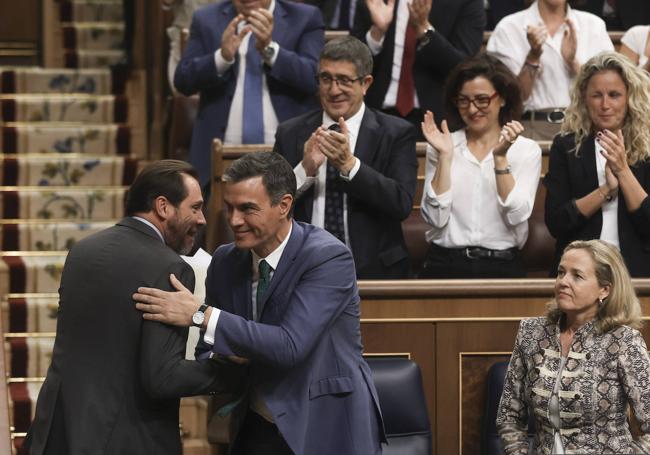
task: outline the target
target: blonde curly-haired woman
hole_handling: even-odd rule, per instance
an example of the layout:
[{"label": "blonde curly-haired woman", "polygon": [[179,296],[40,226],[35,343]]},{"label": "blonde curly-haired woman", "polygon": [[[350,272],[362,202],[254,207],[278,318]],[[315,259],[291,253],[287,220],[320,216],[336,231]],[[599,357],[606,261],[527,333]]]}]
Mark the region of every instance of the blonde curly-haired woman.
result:
[{"label": "blonde curly-haired woman", "polygon": [[557,239],[555,262],[550,274],[554,275],[563,249],[573,240],[603,239],[619,248],[632,277],[650,277],[650,166],[650,79],[647,73],[619,54],[610,52],[597,55],[583,65],[574,83],[570,104],[559,135],[555,138],[550,152],[549,169],[544,181],[547,189],[545,208],[545,220],[551,234]]}]

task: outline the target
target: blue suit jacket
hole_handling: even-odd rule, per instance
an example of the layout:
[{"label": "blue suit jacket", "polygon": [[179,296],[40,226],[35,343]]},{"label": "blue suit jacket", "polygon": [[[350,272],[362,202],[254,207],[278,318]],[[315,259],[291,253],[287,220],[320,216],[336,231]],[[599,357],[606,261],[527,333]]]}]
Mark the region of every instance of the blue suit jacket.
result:
[{"label": "blue suit jacket", "polygon": [[[231,104],[235,92],[240,56],[235,56],[235,63],[223,76],[218,75],[213,55],[221,46],[221,37],[226,27],[238,13],[231,2],[227,1],[206,6],[196,11],[192,20],[189,40],[174,77],[174,85],[182,93],[188,96],[200,92],[200,103],[192,137],[189,160],[198,169],[201,184],[205,186],[210,176],[210,148],[213,137],[224,138]],[[320,11],[312,6],[280,0],[275,0],[273,38],[280,46],[277,58],[272,68],[265,66],[266,79],[275,113],[281,122],[317,106],[316,94],[317,88],[316,75],[319,55],[323,46],[324,26]]]},{"label": "blue suit jacket", "polygon": [[260,323],[251,321],[251,252],[237,249],[233,243],[219,247],[214,254],[206,280],[207,302],[222,310],[217,324],[213,352],[224,355],[238,355],[251,360],[250,383],[259,390],[286,442],[296,454],[322,455],[381,454],[380,441],[385,439],[376,392],[369,368],[362,356],[360,329],[360,304],[352,257],[348,249],[330,234],[311,225],[293,222],[292,233],[263,300]]}]

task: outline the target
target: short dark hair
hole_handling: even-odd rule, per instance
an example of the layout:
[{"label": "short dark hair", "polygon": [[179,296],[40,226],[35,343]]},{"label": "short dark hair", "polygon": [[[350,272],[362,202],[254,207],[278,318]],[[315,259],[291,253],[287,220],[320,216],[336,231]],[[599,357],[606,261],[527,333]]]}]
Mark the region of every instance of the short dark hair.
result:
[{"label": "short dark hair", "polygon": [[125,207],[127,216],[131,216],[137,213],[145,213],[151,211],[154,207],[154,202],[157,197],[164,196],[174,207],[178,207],[183,200],[189,195],[183,180],[183,174],[190,176],[198,181],[198,174],[194,167],[187,162],[176,160],[159,160],[148,165],[140,172],[131,185],[127,193]]},{"label": "short dark hair", "polygon": [[[262,182],[271,200],[271,205],[277,205],[285,194],[290,194],[295,202],[296,186],[296,179],[292,168],[283,156],[275,152],[252,152],[244,155],[235,161],[225,170],[223,178],[224,182],[236,183],[256,177],[262,177]],[[292,209],[288,214],[291,215]]]},{"label": "short dark hair", "polygon": [[481,76],[490,81],[499,95],[505,102],[499,113],[499,124],[503,125],[511,120],[520,120],[523,108],[521,90],[517,77],[497,58],[487,53],[482,53],[463,62],[454,68],[446,80],[444,92],[444,101],[447,121],[452,129],[457,129],[465,126],[456,105],[456,99],[464,84],[469,81]]},{"label": "short dark hair", "polygon": [[373,69],[373,58],[368,46],[355,37],[349,36],[337,38],[328,41],[324,46],[320,55],[320,60],[341,61],[349,62],[354,64],[357,72],[357,77],[364,77],[371,74]]}]

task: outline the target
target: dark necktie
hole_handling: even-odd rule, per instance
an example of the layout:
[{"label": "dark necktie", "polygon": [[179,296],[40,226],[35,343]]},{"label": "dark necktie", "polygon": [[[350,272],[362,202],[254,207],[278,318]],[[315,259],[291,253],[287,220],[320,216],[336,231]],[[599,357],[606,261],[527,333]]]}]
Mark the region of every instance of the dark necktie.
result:
[{"label": "dark necktie", "polygon": [[258,265],[259,276],[258,281],[256,293],[256,300],[255,307],[253,313],[253,317],[255,321],[259,321],[263,307],[262,306],[262,300],[265,293],[269,286],[270,282],[270,277],[271,267],[265,260],[261,260]]},{"label": "dark necktie", "polygon": [[339,15],[338,30],[350,30],[350,20],[349,16],[350,10],[350,0],[340,0],[339,5]]},{"label": "dark necktie", "polygon": [[404,45],[404,50],[402,59],[396,104],[396,109],[402,117],[406,117],[414,108],[414,88],[413,65],[415,60],[415,56],[417,36],[415,28],[411,25],[407,23]]},{"label": "dark necktie", "polygon": [[[324,228],[336,237],[345,244],[345,238],[343,212],[343,183],[339,176],[339,172],[328,160],[326,175],[325,209]],[[327,129],[341,133],[341,127],[337,124],[333,124]]]},{"label": "dark necktie", "polygon": [[262,86],[263,78],[262,61],[258,52],[255,47],[255,37],[251,34],[246,55],[246,69],[244,77],[243,111],[242,122],[242,143],[247,144],[260,144],[264,143],[264,129],[262,99]]}]

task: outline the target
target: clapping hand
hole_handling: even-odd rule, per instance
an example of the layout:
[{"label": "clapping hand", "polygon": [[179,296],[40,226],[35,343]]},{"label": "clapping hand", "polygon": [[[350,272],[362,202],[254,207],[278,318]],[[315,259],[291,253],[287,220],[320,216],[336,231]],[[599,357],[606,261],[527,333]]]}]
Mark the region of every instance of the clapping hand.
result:
[{"label": "clapping hand", "polygon": [[412,0],[411,2],[407,2],[409,13],[409,22],[416,30],[418,37],[422,36],[429,25],[428,18],[431,10],[432,0]]},{"label": "clapping hand", "polygon": [[221,46],[221,54],[224,59],[229,62],[233,61],[241,43],[244,38],[253,28],[249,25],[244,26],[238,34],[236,31],[239,23],[245,19],[244,14],[238,14],[228,25],[223,32]]},{"label": "clapping hand", "polygon": [[611,194],[617,190],[619,185],[618,176],[621,172],[627,171],[629,168],[622,131],[619,128],[615,133],[606,129],[597,133],[596,139],[601,147],[601,154],[607,161],[605,168],[606,178],[606,182]]},{"label": "clapping hand", "polygon": [[453,144],[452,137],[445,119],[441,124],[441,129],[437,128],[432,111],[425,111],[424,120],[421,124],[423,134],[427,142],[436,150],[437,150],[441,158],[451,158],[453,153]]},{"label": "clapping hand", "polygon": [[543,51],[543,45],[546,40],[548,36],[548,32],[546,26],[543,24],[539,24],[541,25],[535,26],[528,25],[527,30],[527,39],[531,48],[530,53],[532,57],[539,59]]},{"label": "clapping hand", "polygon": [[493,155],[498,156],[505,156],[507,153],[510,147],[516,140],[519,135],[524,131],[524,127],[520,122],[516,121],[512,121],[507,123],[502,127],[499,140],[496,147],[493,150]]},{"label": "clapping hand", "polygon": [[369,11],[374,30],[371,27],[371,34],[373,38],[378,41],[381,40],[387,31],[393,19],[395,3],[395,0],[387,0],[386,4],[383,0],[365,0],[368,11]]},{"label": "clapping hand", "polygon": [[571,19],[567,18],[565,22],[567,26],[564,33],[561,46],[561,53],[563,58],[568,66],[574,71],[576,67],[576,62],[575,60],[577,48],[577,38],[575,29],[575,25]]},{"label": "clapping hand", "polygon": [[302,164],[307,176],[315,176],[319,168],[326,159],[326,157],[320,150],[317,144],[316,134],[324,128],[321,125],[310,137],[305,143],[303,149],[303,155]]},{"label": "clapping hand", "polygon": [[247,20],[251,27],[251,30],[256,39],[255,45],[256,49],[260,52],[270,44],[272,39],[273,23],[273,14],[267,9],[261,7],[250,12]]},{"label": "clapping hand", "polygon": [[356,161],[350,149],[349,138],[349,131],[343,117],[339,117],[338,124],[341,129],[340,133],[329,129],[319,128],[316,133],[316,138],[318,147],[322,154],[326,156],[329,162],[343,175],[348,175],[354,166]]}]

